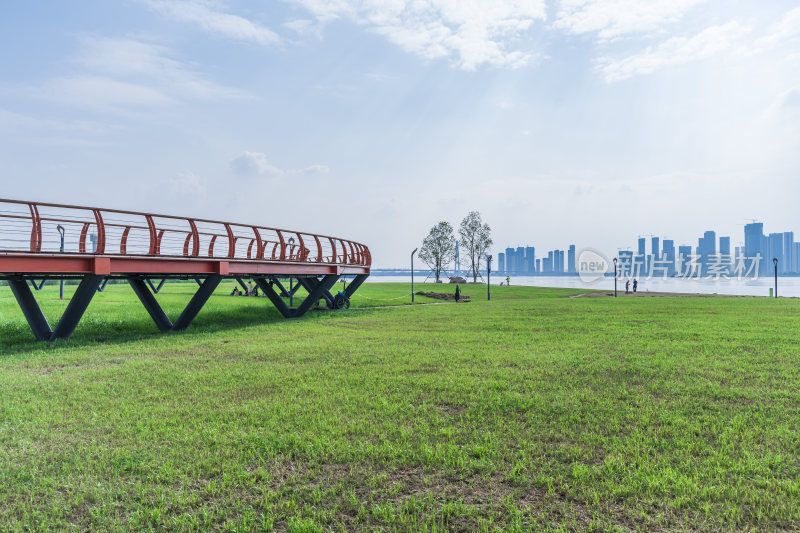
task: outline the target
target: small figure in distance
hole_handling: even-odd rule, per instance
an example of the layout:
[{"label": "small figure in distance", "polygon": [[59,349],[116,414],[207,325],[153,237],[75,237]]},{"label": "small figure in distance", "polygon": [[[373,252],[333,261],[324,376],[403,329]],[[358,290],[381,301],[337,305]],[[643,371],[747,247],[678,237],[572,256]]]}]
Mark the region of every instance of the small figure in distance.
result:
[{"label": "small figure in distance", "polygon": [[510,276],[507,276],[506,279],[506,286],[510,286]]},{"label": "small figure in distance", "polygon": [[625,293],[627,294],[629,293],[630,281],[631,280],[627,280],[625,284]]},{"label": "small figure in distance", "polygon": [[237,295],[238,287],[236,286],[235,285],[232,291],[231,290],[230,296],[235,296]]},{"label": "small figure in distance", "polygon": [[251,294],[255,297],[258,297],[259,295],[258,291],[258,287],[254,287],[253,289],[253,293]]},{"label": "small figure in distance", "polygon": [[456,302],[460,302],[461,296],[459,284],[456,284],[455,295],[455,300]]},{"label": "small figure in distance", "polygon": [[638,286],[638,282],[635,278],[633,281],[633,293],[636,293],[637,291]]},{"label": "small figure in distance", "polygon": [[246,296],[253,296],[254,294],[253,282],[249,280],[248,284],[248,288]]}]

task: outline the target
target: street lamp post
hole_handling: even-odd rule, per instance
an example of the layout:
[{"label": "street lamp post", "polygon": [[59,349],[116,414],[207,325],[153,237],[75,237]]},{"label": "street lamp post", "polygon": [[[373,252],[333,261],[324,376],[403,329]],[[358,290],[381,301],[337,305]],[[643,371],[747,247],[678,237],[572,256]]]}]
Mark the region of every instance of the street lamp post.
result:
[{"label": "street lamp post", "polygon": [[618,260],[616,257],[613,259],[614,265],[614,296],[616,299],[617,295],[617,266]]},{"label": "street lamp post", "polygon": [[[60,252],[64,254],[65,248],[65,228],[58,224],[57,229],[60,235]],[[60,299],[63,300],[64,298],[64,279],[62,274],[60,281]]]},{"label": "street lamp post", "polygon": [[491,263],[492,259],[492,255],[487,254],[486,258],[487,260],[487,300],[491,300],[490,285]]},{"label": "street lamp post", "polygon": [[413,304],[414,302],[414,254],[417,252],[418,248],[415,248],[411,253],[411,298]]},{"label": "street lamp post", "polygon": [[778,296],[778,260],[777,258],[773,258],[774,268],[774,295],[776,299]]}]

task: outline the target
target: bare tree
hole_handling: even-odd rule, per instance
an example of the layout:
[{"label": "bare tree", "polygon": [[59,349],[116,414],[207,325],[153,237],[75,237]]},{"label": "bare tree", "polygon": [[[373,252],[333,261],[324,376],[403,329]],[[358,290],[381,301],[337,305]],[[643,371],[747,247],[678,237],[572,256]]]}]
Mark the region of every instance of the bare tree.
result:
[{"label": "bare tree", "polygon": [[460,224],[459,233],[461,239],[460,244],[462,248],[466,253],[469,262],[469,266],[473,276],[473,282],[477,282],[477,278],[485,253],[493,243],[491,236],[491,230],[488,224],[483,223],[480,213],[476,211],[471,211]]},{"label": "bare tree", "polygon": [[440,274],[445,265],[449,264],[454,259],[455,253],[455,239],[452,226],[447,221],[443,221],[435,225],[424,240],[418,256],[431,268],[438,283]]}]

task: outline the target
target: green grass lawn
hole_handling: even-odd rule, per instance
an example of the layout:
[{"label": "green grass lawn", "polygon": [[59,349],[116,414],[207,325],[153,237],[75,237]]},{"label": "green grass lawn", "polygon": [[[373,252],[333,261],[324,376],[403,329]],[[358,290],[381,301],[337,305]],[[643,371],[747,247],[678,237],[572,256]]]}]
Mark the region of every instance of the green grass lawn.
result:
[{"label": "green grass lawn", "polygon": [[[287,531],[368,530],[435,531],[510,530],[797,530],[800,526],[800,300],[740,298],[567,298],[580,290],[492,287],[493,301],[485,302],[485,287],[466,287],[473,303],[368,308],[407,302],[407,284],[364,284],[347,312],[313,312],[298,320],[283,320],[265,299],[228,297],[232,284],[226,282],[186,333],[160,335],[128,286],[110,286],[94,300],[71,342],[36,344],[7,286],[0,288],[0,530],[162,530]],[[172,284],[158,296],[171,316],[175,317],[194,290],[191,284]],[[37,294],[50,318],[64,309],[54,287]]]}]

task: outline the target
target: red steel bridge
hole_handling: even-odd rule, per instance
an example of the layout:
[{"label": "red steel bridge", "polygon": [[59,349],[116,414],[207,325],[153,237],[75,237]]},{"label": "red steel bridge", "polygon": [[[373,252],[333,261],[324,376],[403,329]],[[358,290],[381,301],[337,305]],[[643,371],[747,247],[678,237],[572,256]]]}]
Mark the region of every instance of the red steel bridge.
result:
[{"label": "red steel bridge", "polygon": [[[0,280],[7,281],[36,338],[45,341],[69,339],[96,292],[103,290],[108,279],[122,279],[128,281],[161,332],[184,330],[189,326],[223,279],[235,279],[244,287],[244,279],[251,279],[286,318],[300,317],[322,299],[330,310],[349,306],[349,299],[370,274],[371,256],[366,245],[336,237],[258,226],[128,211],[0,199]],[[31,288],[38,290],[50,279],[72,279],[81,281],[57,325],[53,329],[42,313]],[[162,309],[155,296],[168,279],[194,279],[200,287],[174,323]],[[282,298],[292,296],[300,286],[309,294],[296,308],[290,308]],[[356,276],[344,291],[334,296],[330,291],[342,275]],[[287,278],[298,280],[290,292],[280,281]]]}]

